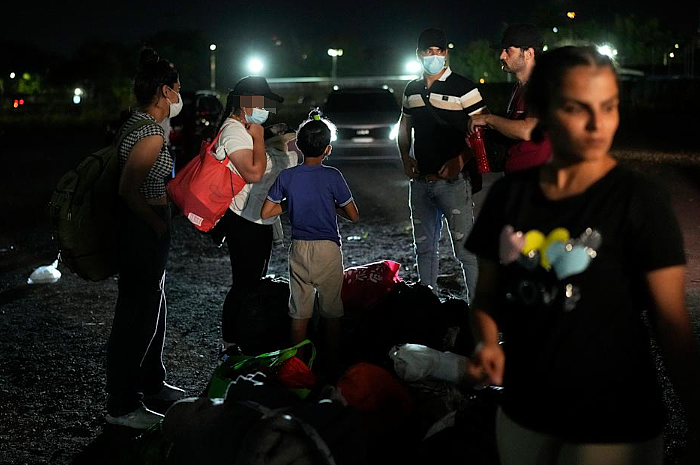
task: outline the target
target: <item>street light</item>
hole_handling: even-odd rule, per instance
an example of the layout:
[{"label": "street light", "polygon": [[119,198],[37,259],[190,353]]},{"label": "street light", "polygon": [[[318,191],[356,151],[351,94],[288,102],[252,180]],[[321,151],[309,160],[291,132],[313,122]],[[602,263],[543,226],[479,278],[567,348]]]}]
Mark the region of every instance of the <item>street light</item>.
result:
[{"label": "street light", "polygon": [[413,75],[414,74],[420,74],[422,67],[420,63],[417,60],[413,59],[406,62],[405,67],[406,72]]},{"label": "street light", "polygon": [[247,65],[247,67],[249,71],[253,74],[259,74],[262,70],[264,68],[264,64],[262,60],[260,58],[256,57],[252,57],[248,60]]},{"label": "street light", "polygon": [[566,15],[567,15],[568,18],[572,20],[575,19],[576,15],[576,12],[572,11],[568,11]]},{"label": "street light", "polygon": [[337,59],[338,57],[343,55],[343,49],[341,48],[336,49],[330,48],[327,50],[327,54],[332,57],[332,67],[331,76],[334,80],[335,79],[337,75]]},{"label": "street light", "polygon": [[604,44],[604,45],[599,46],[598,45],[597,50],[600,54],[605,55],[612,59],[618,54],[618,51],[608,44]]},{"label": "street light", "polygon": [[216,62],[215,51],[217,47],[213,42],[209,47],[210,51],[210,89],[214,92],[216,85],[216,77],[215,79],[216,71]]},{"label": "street light", "polygon": [[9,79],[14,79],[16,76],[15,72],[11,72],[9,76],[11,78]]}]

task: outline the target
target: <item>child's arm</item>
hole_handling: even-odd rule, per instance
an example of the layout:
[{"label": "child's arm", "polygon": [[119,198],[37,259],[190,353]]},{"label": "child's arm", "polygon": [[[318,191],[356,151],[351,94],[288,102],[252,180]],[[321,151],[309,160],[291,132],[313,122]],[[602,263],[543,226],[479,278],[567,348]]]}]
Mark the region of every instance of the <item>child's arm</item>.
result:
[{"label": "child's arm", "polygon": [[336,210],[338,215],[354,223],[359,221],[359,212],[353,199],[349,203],[342,207],[337,207]]},{"label": "child's arm", "polygon": [[262,207],[260,215],[262,219],[267,219],[276,216],[280,215],[283,211],[282,207],[280,203],[276,203],[266,199]]}]

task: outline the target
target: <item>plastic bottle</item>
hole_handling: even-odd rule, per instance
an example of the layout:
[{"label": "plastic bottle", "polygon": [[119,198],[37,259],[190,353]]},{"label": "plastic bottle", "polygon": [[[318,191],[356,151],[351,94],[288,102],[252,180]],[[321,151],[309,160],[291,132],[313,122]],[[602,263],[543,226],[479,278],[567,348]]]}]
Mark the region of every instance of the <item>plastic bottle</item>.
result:
[{"label": "plastic bottle", "polygon": [[471,148],[475,155],[479,173],[486,173],[491,171],[485,148],[483,137],[483,126],[474,126],[474,132],[469,135],[469,140]]}]

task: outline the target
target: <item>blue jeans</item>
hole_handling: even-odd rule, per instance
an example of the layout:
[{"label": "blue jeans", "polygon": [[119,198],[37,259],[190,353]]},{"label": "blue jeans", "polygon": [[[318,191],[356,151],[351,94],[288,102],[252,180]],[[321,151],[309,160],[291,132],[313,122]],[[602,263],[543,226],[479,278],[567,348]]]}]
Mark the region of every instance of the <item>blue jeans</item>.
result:
[{"label": "blue jeans", "polygon": [[467,302],[473,301],[478,273],[477,258],[464,247],[474,222],[473,205],[470,182],[460,173],[459,177],[453,180],[440,180],[433,182],[428,181],[423,178],[411,179],[409,190],[409,201],[413,230],[414,248],[416,255],[419,277],[422,284],[431,285],[436,290],[439,265],[439,241],[441,237],[442,221],[446,217],[452,246],[452,252],[460,262],[468,293]]}]

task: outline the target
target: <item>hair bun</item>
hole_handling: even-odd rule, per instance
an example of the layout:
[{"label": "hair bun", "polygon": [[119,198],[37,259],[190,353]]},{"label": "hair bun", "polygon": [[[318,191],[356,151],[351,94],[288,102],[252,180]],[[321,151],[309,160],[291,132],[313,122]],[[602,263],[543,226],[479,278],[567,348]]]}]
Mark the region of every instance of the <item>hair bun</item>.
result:
[{"label": "hair bun", "polygon": [[155,50],[149,47],[146,47],[141,50],[139,58],[139,63],[141,67],[147,66],[147,65],[156,63],[159,61],[159,57]]}]

